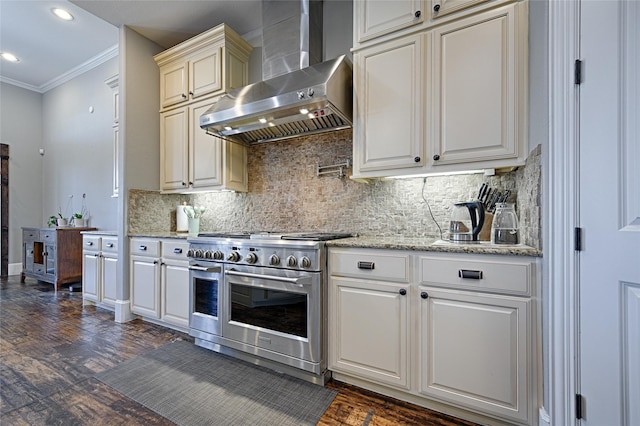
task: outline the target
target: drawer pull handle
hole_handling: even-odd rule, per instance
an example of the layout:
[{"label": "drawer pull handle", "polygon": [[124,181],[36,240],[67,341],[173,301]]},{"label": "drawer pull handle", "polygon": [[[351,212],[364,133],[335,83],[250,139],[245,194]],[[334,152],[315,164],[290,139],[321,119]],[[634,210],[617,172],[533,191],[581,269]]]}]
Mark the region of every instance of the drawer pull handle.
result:
[{"label": "drawer pull handle", "polygon": [[467,270],[461,269],[458,274],[460,278],[466,279],[470,279],[479,280],[483,278],[483,272],[480,270]]},{"label": "drawer pull handle", "polygon": [[147,246],[143,245],[140,245],[139,248],[141,251],[145,251],[147,250]]},{"label": "drawer pull handle", "polygon": [[358,269],[371,270],[373,270],[375,267],[375,263],[373,262],[362,261],[358,261],[357,265]]},{"label": "drawer pull handle", "polygon": [[113,248],[114,246],[114,244],[113,243],[109,243],[105,245],[109,248]]},{"label": "drawer pull handle", "polygon": [[182,249],[180,248],[174,248],[173,253],[176,254],[180,254],[182,253]]}]

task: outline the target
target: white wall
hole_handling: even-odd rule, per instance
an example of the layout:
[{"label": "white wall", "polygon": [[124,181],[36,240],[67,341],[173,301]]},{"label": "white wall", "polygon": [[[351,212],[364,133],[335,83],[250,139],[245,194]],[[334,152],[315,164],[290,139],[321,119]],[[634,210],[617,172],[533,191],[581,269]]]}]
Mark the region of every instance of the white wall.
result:
[{"label": "white wall", "polygon": [[82,209],[83,194],[86,194],[85,203],[90,212],[88,225],[102,229],[116,229],[117,199],[112,198],[113,146],[113,135],[112,131],[113,119],[112,90],[104,81],[118,73],[118,59],[114,58],[97,67],[45,93],[42,97],[43,125],[43,144],[45,151],[43,166],[43,214],[45,221],[51,215],[57,214],[59,209],[66,218]]},{"label": "white wall", "polygon": [[[28,226],[44,226],[42,187],[43,178],[42,167],[43,160],[38,151],[42,146],[42,95],[19,87],[4,83],[0,83],[0,142],[9,145],[9,241],[8,260],[10,265],[15,264],[21,269],[22,257],[21,253],[22,241],[21,227]],[[12,266],[10,273],[14,273]]]},{"label": "white wall", "polygon": [[[142,189],[159,190],[160,180],[160,127],[159,114],[160,100],[159,96],[160,83],[159,70],[153,56],[164,49],[128,27],[122,27],[119,34],[120,66],[120,124],[121,132],[119,153],[120,196],[117,215],[118,222],[116,228],[120,238],[119,259],[129,259],[129,253],[127,235],[127,200],[129,189]],[[118,300],[129,301],[129,270],[127,261],[122,261],[118,267],[119,283],[117,291]],[[129,314],[116,311],[116,320],[125,320]]]}]

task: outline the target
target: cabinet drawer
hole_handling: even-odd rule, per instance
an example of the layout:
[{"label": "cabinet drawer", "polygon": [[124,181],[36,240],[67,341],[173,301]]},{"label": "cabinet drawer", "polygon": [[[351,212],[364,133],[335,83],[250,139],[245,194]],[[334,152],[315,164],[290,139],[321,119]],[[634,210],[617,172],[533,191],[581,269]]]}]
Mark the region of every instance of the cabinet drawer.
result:
[{"label": "cabinet drawer", "polygon": [[101,249],[102,251],[108,253],[117,253],[118,251],[118,238],[116,237],[104,237],[102,238]]},{"label": "cabinet drawer", "polygon": [[100,242],[101,240],[99,236],[88,235],[84,235],[83,238],[83,250],[86,251],[100,251],[101,247],[100,246]]},{"label": "cabinet drawer", "polygon": [[35,229],[23,229],[23,240],[24,242],[33,241],[39,240],[40,233],[39,230]]},{"label": "cabinet drawer", "polygon": [[331,275],[372,279],[406,283],[409,282],[410,259],[408,255],[401,253],[385,253],[374,250],[345,250],[331,249],[329,256],[329,267]]},{"label": "cabinet drawer", "polygon": [[56,242],[56,235],[57,235],[55,230],[43,230],[41,231],[40,232],[40,240],[46,243]]},{"label": "cabinet drawer", "polygon": [[185,241],[175,240],[163,240],[161,250],[162,248],[162,258],[174,259],[183,260],[188,260],[186,255],[189,245],[189,243]]},{"label": "cabinet drawer", "polygon": [[133,255],[141,255],[146,256],[159,257],[160,253],[160,241],[158,240],[144,239],[135,238],[131,239],[130,254]]},{"label": "cabinet drawer", "polygon": [[526,296],[531,295],[532,263],[528,261],[514,261],[510,259],[499,258],[483,260],[467,259],[463,260],[449,257],[419,257],[418,283],[422,285],[430,285],[496,293],[503,293]]}]

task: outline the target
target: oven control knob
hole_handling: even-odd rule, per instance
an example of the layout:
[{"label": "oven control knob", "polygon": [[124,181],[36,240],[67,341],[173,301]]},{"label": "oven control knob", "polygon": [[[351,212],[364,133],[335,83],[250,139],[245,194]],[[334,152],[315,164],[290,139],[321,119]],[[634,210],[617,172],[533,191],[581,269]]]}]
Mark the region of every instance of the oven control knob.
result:
[{"label": "oven control knob", "polygon": [[221,251],[217,250],[213,253],[213,259],[218,260],[222,260],[223,258],[223,253]]},{"label": "oven control knob", "polygon": [[271,265],[278,265],[280,262],[280,258],[275,254],[274,254],[270,256],[269,263]]},{"label": "oven control knob", "polygon": [[193,249],[188,249],[187,253],[187,257],[194,257],[195,253],[195,250]]},{"label": "oven control knob", "polygon": [[212,259],[213,257],[213,251],[211,250],[206,250],[204,254],[204,257],[207,259]]},{"label": "oven control knob", "polygon": [[257,255],[255,253],[251,252],[246,257],[246,259],[247,263],[252,264],[256,263],[258,259]]},{"label": "oven control knob", "polygon": [[195,257],[198,258],[202,258],[204,257],[204,253],[203,250],[199,249],[198,248],[195,252]]},{"label": "oven control knob", "polygon": [[311,262],[309,258],[305,256],[301,258],[301,266],[304,268],[308,268],[311,266]]},{"label": "oven control knob", "polygon": [[297,259],[293,256],[292,255],[287,257],[287,266],[291,267],[295,267],[297,264]]},{"label": "oven control knob", "polygon": [[240,260],[240,255],[238,252],[234,251],[228,255],[227,260],[228,260],[232,262],[236,262]]}]

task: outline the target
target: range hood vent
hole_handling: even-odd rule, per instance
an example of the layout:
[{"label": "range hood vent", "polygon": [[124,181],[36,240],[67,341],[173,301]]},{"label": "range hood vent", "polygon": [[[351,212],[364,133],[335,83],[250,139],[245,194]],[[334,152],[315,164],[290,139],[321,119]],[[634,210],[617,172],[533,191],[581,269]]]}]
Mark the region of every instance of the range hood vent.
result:
[{"label": "range hood vent", "polygon": [[335,59],[327,61],[296,71],[234,90],[224,96],[200,117],[200,126],[212,135],[238,140],[244,143],[262,142],[280,140],[305,135],[348,128],[352,126],[352,67],[348,58],[344,55]]},{"label": "range hood vent", "polygon": [[231,91],[212,106],[200,117],[200,126],[212,135],[242,142],[246,144],[278,140],[316,133],[349,128],[352,124],[352,64],[345,55],[320,63],[322,55],[322,0],[263,0],[263,81]]}]

